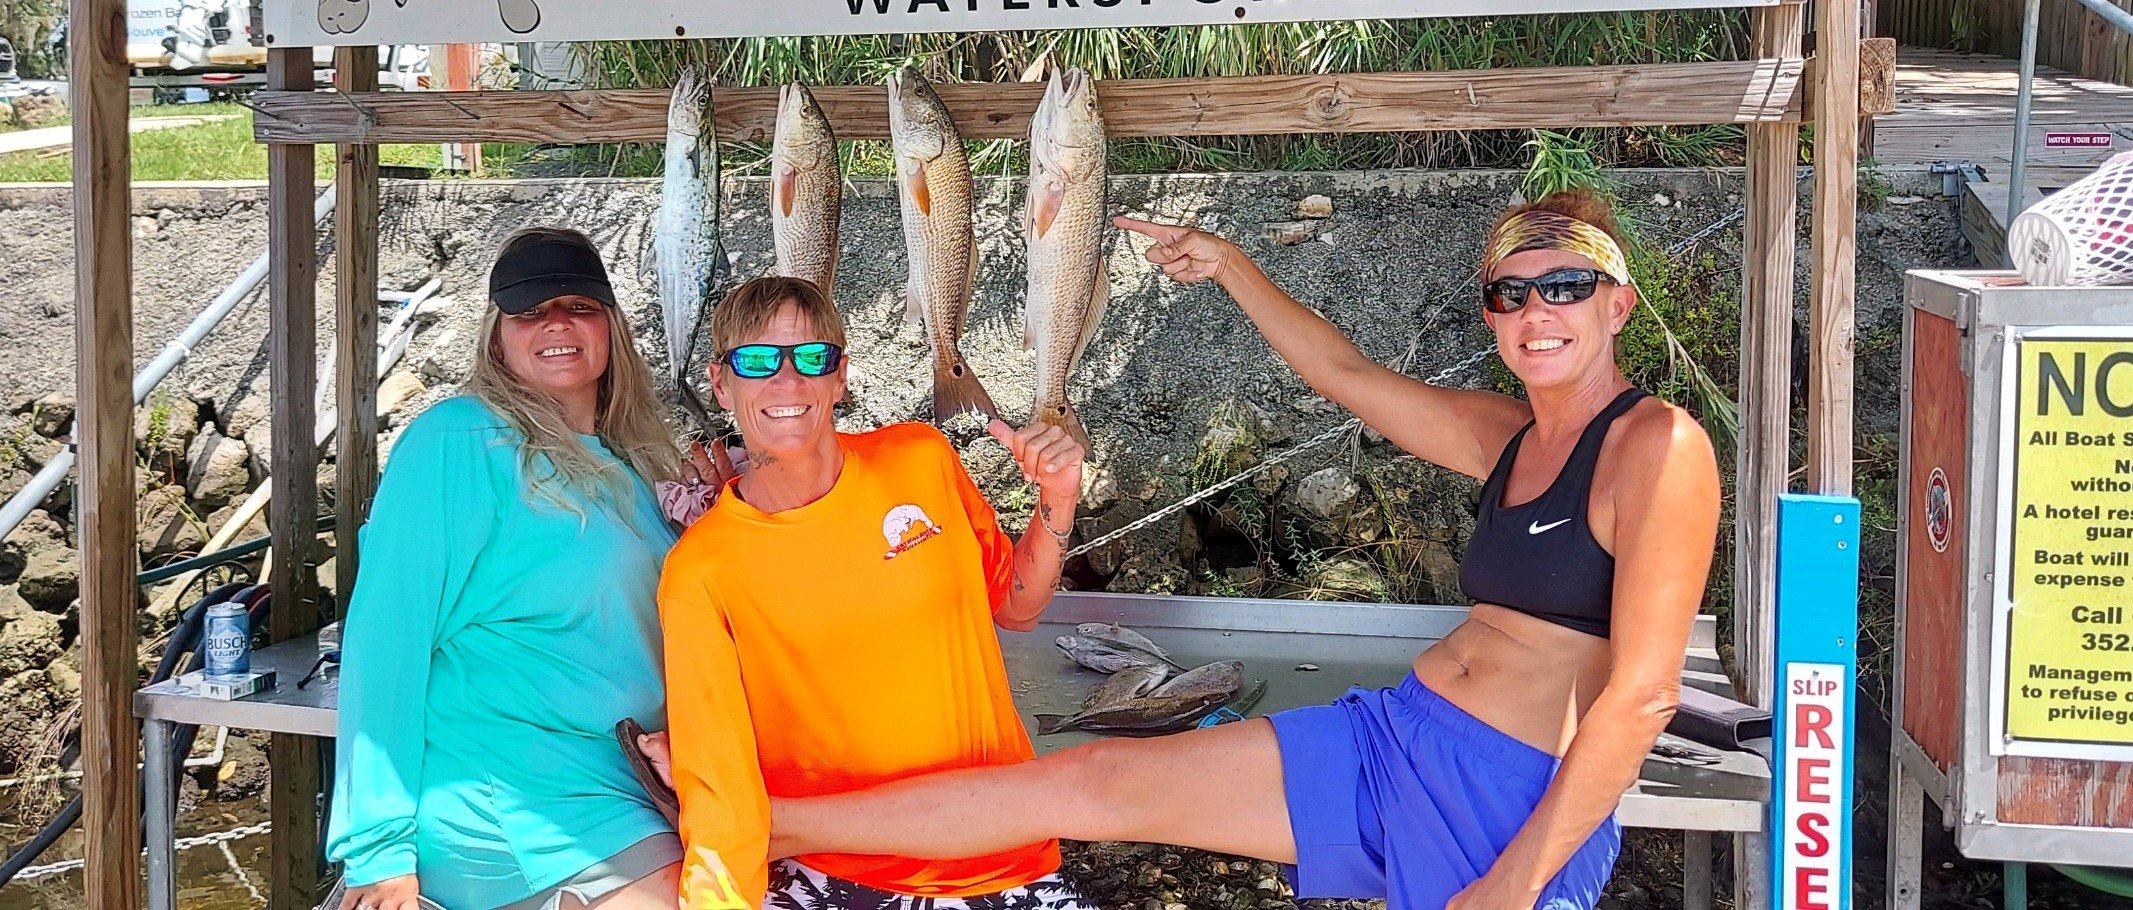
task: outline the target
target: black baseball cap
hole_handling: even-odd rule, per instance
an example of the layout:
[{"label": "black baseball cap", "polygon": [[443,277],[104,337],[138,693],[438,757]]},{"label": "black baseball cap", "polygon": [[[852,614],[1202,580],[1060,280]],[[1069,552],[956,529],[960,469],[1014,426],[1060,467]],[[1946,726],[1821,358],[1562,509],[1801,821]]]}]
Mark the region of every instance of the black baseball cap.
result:
[{"label": "black baseball cap", "polygon": [[490,273],[490,300],[502,311],[516,316],[557,297],[579,295],[597,300],[610,307],[618,305],[601,256],[584,235],[570,230],[541,230],[522,234],[507,241]]}]

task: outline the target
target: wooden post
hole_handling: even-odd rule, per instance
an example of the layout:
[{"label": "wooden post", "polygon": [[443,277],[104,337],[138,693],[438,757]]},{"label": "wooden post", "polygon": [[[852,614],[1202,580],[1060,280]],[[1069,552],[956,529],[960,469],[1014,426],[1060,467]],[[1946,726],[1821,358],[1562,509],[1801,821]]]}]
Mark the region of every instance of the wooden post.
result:
[{"label": "wooden post", "polygon": [[1817,66],[1813,75],[1818,106],[1814,145],[1815,170],[1812,233],[1814,263],[1810,318],[1811,355],[1808,412],[1808,489],[1819,494],[1847,496],[1852,492],[1853,402],[1853,363],[1857,178],[1859,115],[1858,83],[1860,0],[1823,0],[1817,3]]},{"label": "wooden post", "polygon": [[[269,145],[269,367],[274,393],[271,400],[272,502],[269,518],[274,557],[268,579],[274,596],[270,629],[272,640],[288,639],[317,628],[317,516],[315,410],[316,231],[314,221],[314,147],[305,143]],[[316,739],[279,733],[270,739],[271,888],[269,910],[311,910],[319,898],[318,803],[322,771]],[[308,91],[314,87],[311,48],[272,48],[268,55],[267,87],[285,91]]]},{"label": "wooden post", "polygon": [[[1742,420],[1736,460],[1734,599],[1733,615],[1737,684],[1741,700],[1767,707],[1773,704],[1772,669],[1775,634],[1776,506],[1778,495],[1786,491],[1791,453],[1790,426],[1791,354],[1794,322],[1799,128],[1795,123],[1756,123],[1747,127],[1747,217],[1745,222],[1740,401]],[[1758,55],[1799,55],[1802,47],[1805,16],[1800,4],[1780,4],[1751,12],[1751,51]],[[1747,908],[1768,906],[1770,893],[1765,858],[1766,835],[1752,834],[1735,837],[1735,906]]]},{"label": "wooden post", "polygon": [[76,523],[80,546],[79,593],[84,666],[81,752],[86,856],[99,858],[85,869],[85,906],[91,910],[133,910],[141,904],[139,738],[130,703],[140,680],[136,650],[137,612],[133,420],[129,104],[126,59],[126,3],[121,0],[72,0],[69,53],[73,147],[77,420],[79,459]]},{"label": "wooden post", "polygon": [[[336,591],[342,611],[353,592],[358,567],[357,533],[365,520],[377,479],[377,315],[379,190],[378,147],[370,144],[352,143],[339,145],[336,175],[336,339],[337,447],[335,482]],[[336,49],[336,88],[344,93],[376,91],[378,78],[378,48],[365,46]]]}]

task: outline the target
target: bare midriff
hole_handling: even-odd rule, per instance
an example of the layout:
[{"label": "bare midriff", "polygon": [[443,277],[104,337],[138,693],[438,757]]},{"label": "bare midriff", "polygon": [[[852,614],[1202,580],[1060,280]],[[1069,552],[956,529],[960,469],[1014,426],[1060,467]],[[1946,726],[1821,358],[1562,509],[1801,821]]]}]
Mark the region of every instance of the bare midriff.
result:
[{"label": "bare midriff", "polygon": [[1581,721],[1607,680],[1611,651],[1609,641],[1497,605],[1474,604],[1467,620],[1415,658],[1412,669],[1420,682],[1448,701],[1502,733],[1558,757],[1565,753]]}]

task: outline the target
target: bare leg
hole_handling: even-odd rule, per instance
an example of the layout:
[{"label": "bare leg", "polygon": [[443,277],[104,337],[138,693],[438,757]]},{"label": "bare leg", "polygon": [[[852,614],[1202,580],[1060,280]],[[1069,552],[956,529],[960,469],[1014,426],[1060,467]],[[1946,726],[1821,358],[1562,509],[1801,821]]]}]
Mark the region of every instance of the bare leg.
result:
[{"label": "bare leg", "polygon": [[772,857],[818,852],[840,852],[944,859],[976,856],[1054,837],[1167,843],[1290,863],[1296,861],[1278,747],[1271,724],[1262,719],[1153,739],[1110,739],[1058,752],[1024,763],[934,774],[838,796],[773,801]]}]

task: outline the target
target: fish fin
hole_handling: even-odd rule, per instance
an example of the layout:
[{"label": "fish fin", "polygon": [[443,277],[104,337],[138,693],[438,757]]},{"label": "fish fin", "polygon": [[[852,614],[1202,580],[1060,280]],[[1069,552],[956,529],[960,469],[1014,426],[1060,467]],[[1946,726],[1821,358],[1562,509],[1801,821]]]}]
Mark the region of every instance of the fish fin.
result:
[{"label": "fish fin", "polygon": [[1037,714],[1033,716],[1037,723],[1037,735],[1052,735],[1070,729],[1077,716],[1071,715]]},{"label": "fish fin", "polygon": [[773,203],[784,218],[792,216],[796,203],[797,187],[799,177],[798,170],[790,165],[781,165],[774,177],[772,188]]},{"label": "fish fin", "polygon": [[1100,259],[1083,323],[1071,357],[1068,362],[1070,367],[1078,363],[1092,339],[1106,312],[1110,298],[1110,285],[1107,261]]},{"label": "fish fin", "polygon": [[908,286],[905,292],[906,304],[906,325],[911,326],[923,326],[924,318],[923,307],[917,295],[913,293]]},{"label": "fish fin", "polygon": [[1053,408],[1039,410],[1038,420],[1060,427],[1086,451],[1093,450],[1089,437],[1073,406],[1069,403]]},{"label": "fish fin", "polygon": [[931,210],[930,189],[927,184],[925,165],[921,162],[912,165],[912,169],[902,176],[911,199],[921,215],[930,216]]},{"label": "fish fin", "polygon": [[1038,315],[1035,307],[1025,306],[1023,318],[1022,348],[1026,351],[1036,352],[1041,333],[1037,324]]},{"label": "fish fin", "polygon": [[937,368],[934,375],[933,408],[934,422],[942,423],[970,411],[977,411],[989,419],[997,419],[999,414],[996,406],[974,372],[960,356],[956,356],[953,362],[945,368]]},{"label": "fish fin", "polygon": [[1048,181],[1042,187],[1033,187],[1030,197],[1030,238],[1043,238],[1056,219],[1063,205],[1066,187],[1062,181]]}]

